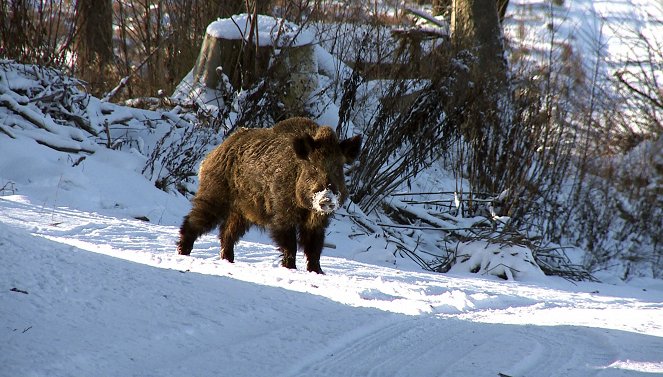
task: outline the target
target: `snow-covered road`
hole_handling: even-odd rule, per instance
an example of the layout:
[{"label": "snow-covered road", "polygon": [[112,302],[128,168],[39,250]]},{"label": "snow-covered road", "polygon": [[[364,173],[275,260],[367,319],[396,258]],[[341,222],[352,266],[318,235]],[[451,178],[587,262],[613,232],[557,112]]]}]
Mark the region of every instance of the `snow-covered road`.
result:
[{"label": "snow-covered road", "polygon": [[[265,237],[254,231],[238,245],[235,265],[217,258],[218,240],[210,234],[197,243],[191,258],[175,255],[177,229],[136,220],[115,218],[71,209],[43,207],[18,196],[0,197],[0,348],[0,376],[14,376],[446,376],[604,376],[631,376],[663,372],[663,290],[585,283],[575,285],[552,277],[537,283],[507,282],[493,279],[425,273],[363,263],[335,256],[335,250],[326,250],[322,261],[326,276],[280,268],[278,253]],[[335,239],[338,248],[344,247],[340,238]]]}]

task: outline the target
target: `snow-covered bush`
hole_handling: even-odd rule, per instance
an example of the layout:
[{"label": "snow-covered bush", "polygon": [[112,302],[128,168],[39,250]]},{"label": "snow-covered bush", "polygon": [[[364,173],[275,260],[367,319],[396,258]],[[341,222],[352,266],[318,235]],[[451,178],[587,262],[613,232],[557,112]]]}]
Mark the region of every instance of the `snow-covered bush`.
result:
[{"label": "snow-covered bush", "polygon": [[461,243],[456,247],[455,262],[448,272],[455,273],[475,273],[481,275],[491,275],[499,277],[506,280],[530,280],[543,277],[544,273],[537,264],[531,250],[522,246],[491,247],[486,241],[475,241],[470,243]]},{"label": "snow-covered bush", "polygon": [[39,143],[61,152],[78,156],[71,161],[78,161],[102,148],[109,148],[136,152],[145,156],[146,163],[141,172],[165,192],[177,190],[183,193],[191,191],[186,185],[193,183],[192,178],[197,172],[197,164],[213,141],[214,133],[210,127],[202,127],[195,114],[183,112],[182,107],[176,106],[170,110],[145,110],[104,102],[85,92],[83,83],[54,69],[4,60],[0,62],[0,128],[0,135],[12,138],[30,138]]}]

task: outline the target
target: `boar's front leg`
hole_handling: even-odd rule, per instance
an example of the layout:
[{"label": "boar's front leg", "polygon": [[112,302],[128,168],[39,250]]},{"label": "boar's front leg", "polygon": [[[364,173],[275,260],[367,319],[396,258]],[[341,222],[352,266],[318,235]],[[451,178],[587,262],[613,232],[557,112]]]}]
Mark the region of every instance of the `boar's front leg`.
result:
[{"label": "boar's front leg", "polygon": [[324,243],[325,233],[324,235],[325,228],[320,228],[306,229],[304,226],[300,231],[300,244],[307,258],[307,270],[311,272],[315,272],[319,274],[323,274],[320,264],[320,258]]},{"label": "boar's front leg", "polygon": [[291,269],[296,269],[296,253],[297,249],[296,234],[296,228],[292,227],[293,228],[279,229],[273,229],[271,233],[273,239],[281,252],[283,256],[282,261],[282,266]]}]

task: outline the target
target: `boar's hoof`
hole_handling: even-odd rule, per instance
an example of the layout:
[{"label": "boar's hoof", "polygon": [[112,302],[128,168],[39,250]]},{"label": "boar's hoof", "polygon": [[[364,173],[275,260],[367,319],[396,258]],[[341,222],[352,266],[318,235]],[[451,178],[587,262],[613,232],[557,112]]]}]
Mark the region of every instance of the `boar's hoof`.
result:
[{"label": "boar's hoof", "polygon": [[192,247],[193,246],[189,247],[185,245],[184,244],[183,246],[181,241],[177,246],[177,251],[179,255],[190,255]]},{"label": "boar's hoof", "polygon": [[220,255],[221,259],[222,259],[229,261],[227,262],[234,263],[234,250],[230,251],[222,248]]},{"label": "boar's hoof", "polygon": [[296,260],[295,256],[284,256],[282,260],[282,266],[291,269],[296,269]]},{"label": "boar's hoof", "polygon": [[324,276],[324,272],[323,272],[319,263],[309,263],[307,266],[307,271],[312,272],[314,272],[318,274],[323,274]]}]

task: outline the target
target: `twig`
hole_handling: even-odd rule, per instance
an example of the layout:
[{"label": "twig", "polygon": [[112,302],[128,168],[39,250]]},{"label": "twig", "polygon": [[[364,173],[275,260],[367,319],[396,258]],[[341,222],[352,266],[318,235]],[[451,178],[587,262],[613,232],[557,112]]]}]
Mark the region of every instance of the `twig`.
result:
[{"label": "twig", "polygon": [[93,154],[95,150],[88,149],[81,147],[68,147],[59,145],[55,145],[43,140],[38,139],[38,137],[34,137],[35,141],[36,142],[41,145],[48,147],[57,151],[68,153],[76,153],[85,152],[83,153]]},{"label": "twig", "polygon": [[384,227],[399,228],[403,229],[422,230],[430,230],[437,231],[452,232],[461,231],[474,230],[470,227],[460,228],[453,228],[431,227],[411,225],[389,224],[381,223],[377,223],[376,225]]},{"label": "twig", "polygon": [[[457,192],[453,191],[431,191],[429,192],[400,192],[389,194],[392,196],[411,196],[432,195],[453,195]],[[497,195],[495,193],[483,192],[469,192],[466,194],[470,194],[474,196],[496,197]]]},{"label": "twig", "polygon": [[139,65],[132,69],[132,71],[126,76],[121,79],[119,84],[105,95],[101,100],[101,102],[108,102],[120,91],[125,87],[131,77],[136,75],[140,70],[156,52],[161,50],[162,45],[167,41],[173,36],[174,32],[172,32],[164,38],[143,60]]},{"label": "twig", "polygon": [[618,81],[627,87],[627,89],[634,93],[638,94],[639,96],[652,104],[655,108],[663,109],[663,104],[656,98],[635,87],[635,86],[631,84],[623,77],[626,71],[620,71],[614,74],[614,76],[617,77]]}]

